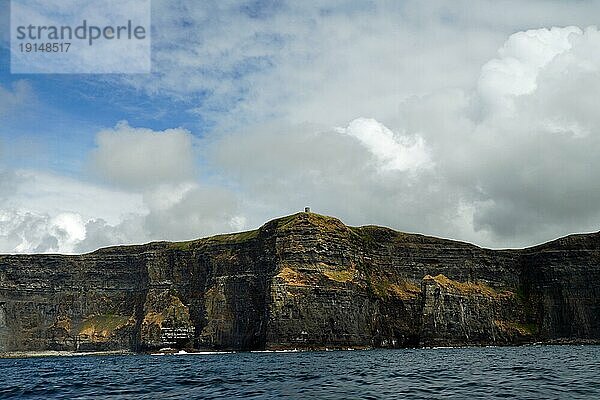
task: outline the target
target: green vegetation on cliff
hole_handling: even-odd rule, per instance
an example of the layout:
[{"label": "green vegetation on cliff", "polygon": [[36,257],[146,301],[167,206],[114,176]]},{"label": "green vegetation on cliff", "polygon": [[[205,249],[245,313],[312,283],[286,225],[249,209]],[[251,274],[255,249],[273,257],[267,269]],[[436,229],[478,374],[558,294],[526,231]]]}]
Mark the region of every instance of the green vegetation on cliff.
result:
[{"label": "green vegetation on cliff", "polygon": [[200,348],[246,350],[296,348],[401,347],[455,345],[519,344],[540,341],[600,341],[599,261],[600,243],[595,234],[579,236],[530,249],[494,251],[455,241],[405,233],[377,226],[349,227],[336,218],[310,213],[299,213],[269,221],[257,230],[221,235],[179,243],[157,242],[135,246],[117,246],[82,255],[0,255],[0,351],[58,349],[72,350],[147,349],[164,347],[166,337],[177,338],[179,345]]},{"label": "green vegetation on cliff", "polygon": [[86,335],[92,338],[99,337],[107,338],[113,334],[116,331],[125,327],[133,322],[132,317],[122,315],[104,314],[106,315],[98,315],[92,316],[84,320],[78,328],[78,335]]}]

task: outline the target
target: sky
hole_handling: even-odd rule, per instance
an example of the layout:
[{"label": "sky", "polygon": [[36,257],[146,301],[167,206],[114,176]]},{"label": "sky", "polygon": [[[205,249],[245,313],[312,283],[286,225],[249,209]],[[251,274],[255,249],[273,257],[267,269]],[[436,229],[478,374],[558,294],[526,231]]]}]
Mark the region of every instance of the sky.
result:
[{"label": "sky", "polygon": [[380,224],[400,230],[461,240],[492,248],[526,247],[572,233],[600,230],[600,33],[596,25],[600,1],[400,1],[152,1],[152,74],[10,74],[9,1],[0,0],[0,253],[82,253],[107,245],[165,240],[187,240],[209,235],[257,228],[269,219],[311,208],[315,212],[338,217],[348,225]]}]

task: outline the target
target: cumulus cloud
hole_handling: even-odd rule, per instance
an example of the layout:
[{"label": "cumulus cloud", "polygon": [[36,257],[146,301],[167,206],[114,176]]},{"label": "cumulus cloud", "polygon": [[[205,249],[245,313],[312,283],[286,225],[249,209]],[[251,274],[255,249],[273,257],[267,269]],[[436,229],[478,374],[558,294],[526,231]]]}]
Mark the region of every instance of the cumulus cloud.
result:
[{"label": "cumulus cloud", "polygon": [[[211,144],[209,165],[223,174],[237,190],[243,212],[249,226],[256,226],[274,216],[297,212],[307,205],[317,212],[337,216],[351,224],[377,223],[411,231],[423,231],[449,236],[451,223],[445,222],[459,218],[458,210],[452,205],[457,201],[453,193],[443,193],[443,184],[428,165],[423,166],[423,150],[413,138],[394,133],[378,121],[364,118],[347,123],[354,135],[348,134],[348,128],[338,129],[306,125],[288,126],[283,133],[277,126],[264,126],[225,137]],[[408,143],[399,154],[394,154],[392,159],[390,153],[383,153],[376,140],[399,147],[404,143]],[[353,135],[370,137],[363,142]],[[419,157],[410,154],[409,150],[415,150]]]},{"label": "cumulus cloud", "polygon": [[[80,243],[89,236],[85,226],[88,221],[98,218],[103,218],[116,224],[131,212],[144,212],[145,207],[140,194],[128,193],[112,188],[108,188],[55,174],[31,170],[12,170],[5,168],[0,174],[0,252],[54,252],[69,253],[78,251]],[[143,239],[143,236],[130,236],[127,241]]]},{"label": "cumulus cloud", "polygon": [[512,100],[515,96],[530,94],[537,89],[537,78],[541,70],[549,64],[557,56],[571,49],[572,45],[570,39],[571,35],[582,35],[582,30],[577,27],[571,27],[561,28],[556,27],[549,29],[538,29],[512,34],[498,52],[500,57],[487,62],[482,68],[478,88],[482,100],[493,107],[513,107]]},{"label": "cumulus cloud", "polygon": [[[185,190],[163,186],[145,193],[144,198],[149,209],[147,213],[135,213],[127,216],[117,224],[111,224],[102,219],[91,219],[85,225],[85,237],[76,243],[75,252],[93,251],[99,247],[127,243],[140,243],[159,240],[188,240],[225,232],[238,231],[247,228],[246,221],[238,208],[238,202],[235,196],[227,190],[216,187],[204,187],[197,185],[192,185]],[[172,190],[179,193],[166,202],[157,202],[156,199],[166,195]]]},{"label": "cumulus cloud", "polygon": [[114,129],[103,130],[97,134],[96,141],[97,146],[91,157],[91,166],[94,172],[111,183],[131,188],[136,188],[163,183],[173,183],[182,182],[193,178],[195,169],[193,137],[189,131],[179,128],[162,131],[156,131],[144,128],[131,128],[127,122],[119,122]]},{"label": "cumulus cloud", "polygon": [[52,217],[46,214],[39,214],[19,212],[15,210],[1,210],[0,215],[0,248],[9,252],[31,252],[40,253],[63,252],[70,253],[74,251],[77,243],[84,239],[86,234],[83,220],[80,215],[73,213],[62,213]]},{"label": "cumulus cloud", "polygon": [[85,220],[92,218],[103,218],[112,223],[120,221],[124,215],[134,212],[139,212],[143,213],[147,211],[141,193],[133,193],[112,187],[84,181],[52,173],[35,170],[15,170],[5,169],[3,174],[0,174],[0,193],[1,203],[4,208],[28,212],[39,215],[46,214],[53,216],[67,212],[76,211]]},{"label": "cumulus cloud", "polygon": [[[384,122],[396,115],[398,103],[410,95],[426,93],[443,85],[465,85],[479,69],[478,61],[486,62],[486,48],[493,45],[496,35],[484,30],[465,43],[461,32],[438,23],[444,6],[432,2],[431,16],[413,15],[426,12],[418,2],[370,2],[361,4],[335,1],[262,3],[258,2],[221,1],[213,4],[183,2],[178,4],[153,2],[153,25],[160,27],[153,36],[153,69],[158,72],[150,76],[124,76],[125,83],[152,94],[167,94],[178,100],[193,101],[189,108],[202,118],[216,121],[219,126],[243,129],[247,123],[263,122],[275,115],[296,124],[307,122],[339,126],[361,116],[368,116]],[[437,71],[443,53],[444,73]],[[421,29],[415,26],[417,20],[423,23]],[[464,59],[470,59],[474,62],[465,64]]]},{"label": "cumulus cloud", "polygon": [[364,118],[359,118],[350,122],[347,128],[337,128],[336,131],[350,136],[355,138],[373,154],[378,160],[380,165],[383,170],[395,170],[400,171],[415,170],[422,168],[431,167],[431,162],[423,138],[417,135],[412,137],[396,135],[389,129],[374,119]]},{"label": "cumulus cloud", "polygon": [[[245,227],[243,217],[237,214],[239,212],[237,199],[234,194],[223,188],[207,186],[196,186],[182,194],[179,200],[166,207],[151,209],[150,213],[145,217],[144,226],[147,232],[153,237],[168,237],[177,240],[192,239],[200,236],[221,233],[234,230],[239,230]],[[161,194],[152,194],[156,196]]]},{"label": "cumulus cloud", "polygon": [[90,154],[90,166],[93,172],[102,177],[101,184],[40,171],[3,169],[0,174],[0,252],[47,252],[76,253],[94,250],[102,246],[130,243],[141,243],[156,240],[187,240],[225,231],[240,230],[246,228],[246,218],[240,213],[238,198],[234,192],[217,184],[198,183],[193,138],[189,132],[180,128],[161,131],[131,127],[126,123],[120,123],[113,129],[100,131],[97,135],[97,146]]},{"label": "cumulus cloud", "polygon": [[[483,98],[497,104],[511,104],[510,108],[490,108],[474,128],[469,149],[471,156],[469,168],[475,170],[463,191],[471,196],[474,205],[474,229],[489,232],[496,236],[496,243],[519,244],[525,241],[541,241],[573,231],[596,230],[600,222],[600,210],[596,205],[600,195],[598,164],[600,121],[592,105],[596,99],[600,83],[599,60],[594,51],[600,44],[600,35],[595,27],[584,29],[565,27],[516,33],[510,37],[500,51],[501,58],[491,61],[483,67],[475,99]],[[515,78],[506,83],[491,72],[496,65],[503,65]],[[446,163],[461,165],[458,160],[447,159]]]},{"label": "cumulus cloud", "polygon": [[[535,243],[575,231],[596,230],[600,222],[598,161],[600,121],[594,107],[600,83],[598,50],[600,39],[596,28],[558,27],[516,33],[508,37],[495,58],[483,63],[472,90],[446,89],[408,98],[400,104],[398,118],[390,120],[396,132],[374,119],[360,118],[350,121],[347,128],[338,128],[329,133],[323,128],[285,124],[252,130],[223,138],[216,146],[216,167],[242,187],[249,203],[271,204],[274,208],[293,211],[306,202],[318,210],[341,216],[350,223],[382,223],[401,229],[460,238],[489,246],[518,246]],[[382,175],[376,172],[386,169],[395,173]],[[249,154],[263,154],[258,160]],[[260,184],[260,177],[270,183]]]},{"label": "cumulus cloud", "polygon": [[227,189],[190,182],[177,185],[158,185],[137,193],[127,193],[115,188],[97,186],[33,171],[17,171],[5,187],[14,191],[4,193],[0,210],[0,251],[11,253],[78,253],[91,251],[103,246],[133,243],[141,243],[157,240],[187,240],[228,231],[238,231],[247,227],[245,217],[240,213],[238,200],[234,194]]},{"label": "cumulus cloud", "polygon": [[[306,204],[318,212],[339,216],[348,224],[374,224],[465,240],[490,247],[524,246],[576,231],[596,231],[600,225],[600,113],[596,112],[600,92],[600,32],[591,26],[598,11],[597,3],[456,1],[450,10],[444,2],[379,2],[351,6],[346,2],[281,2],[277,7],[260,3],[181,4],[177,7],[154,1],[155,27],[154,75],[113,77],[151,95],[159,93],[187,103],[197,116],[214,121],[214,130],[195,140],[192,133],[177,127],[162,132],[122,123],[99,134],[89,167],[114,197],[100,197],[86,184],[63,196],[65,200],[36,178],[18,177],[0,185],[4,209],[17,209],[15,218],[6,218],[4,249],[86,251],[104,245],[162,239],[188,239],[208,234],[255,227],[274,216],[300,211]],[[84,199],[98,198],[96,209]],[[19,188],[20,196],[1,186]],[[519,8],[518,16],[504,10]]]},{"label": "cumulus cloud", "polygon": [[[307,2],[283,1],[274,3],[250,1],[193,2],[153,2],[153,24],[156,28],[153,37],[153,75],[127,76],[117,78],[150,94],[168,95],[190,103],[190,109],[205,120],[213,120],[221,127],[244,130],[248,123],[265,123],[277,117],[295,124],[312,123],[339,126],[361,116],[374,118],[393,128],[399,104],[412,96],[424,96],[443,89],[458,88],[470,90],[476,85],[481,66],[494,57],[498,48],[510,34],[531,28],[569,24],[587,26],[598,22],[594,17],[600,10],[597,3],[573,4],[564,2],[516,1],[499,2],[484,0],[475,4],[467,0],[453,1],[451,8],[446,1],[356,2],[323,0]],[[519,9],[518,16],[506,11]]]}]

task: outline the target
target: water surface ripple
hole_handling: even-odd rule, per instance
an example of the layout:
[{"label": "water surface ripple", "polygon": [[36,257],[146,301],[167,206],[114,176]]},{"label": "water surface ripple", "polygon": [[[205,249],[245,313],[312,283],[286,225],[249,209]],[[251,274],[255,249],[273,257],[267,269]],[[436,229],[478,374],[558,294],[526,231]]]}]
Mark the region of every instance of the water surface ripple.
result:
[{"label": "water surface ripple", "polygon": [[249,353],[161,356],[138,355],[134,356],[56,357],[20,359],[0,359],[0,398],[45,398],[92,399],[97,398],[142,399],[169,399],[184,398],[217,399],[245,398],[250,399],[312,398],[321,399],[444,399],[452,398],[600,399],[600,346],[527,346],[519,347],[393,350],[280,353]]}]

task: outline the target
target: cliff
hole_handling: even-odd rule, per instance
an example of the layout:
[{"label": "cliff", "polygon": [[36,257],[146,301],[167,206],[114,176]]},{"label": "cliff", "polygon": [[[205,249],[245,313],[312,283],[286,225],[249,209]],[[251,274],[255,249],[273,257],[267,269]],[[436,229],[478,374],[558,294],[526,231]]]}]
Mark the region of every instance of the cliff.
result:
[{"label": "cliff", "polygon": [[177,243],[159,242],[144,245],[112,247],[81,255],[0,255],[0,352],[38,350],[149,350],[167,346],[237,350],[439,346],[454,345],[502,345],[528,343],[600,342],[600,234],[575,235],[528,249],[494,251],[459,242],[400,232],[376,226],[348,227],[337,219],[311,213],[301,213],[268,222],[258,230]]}]

